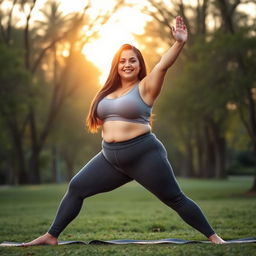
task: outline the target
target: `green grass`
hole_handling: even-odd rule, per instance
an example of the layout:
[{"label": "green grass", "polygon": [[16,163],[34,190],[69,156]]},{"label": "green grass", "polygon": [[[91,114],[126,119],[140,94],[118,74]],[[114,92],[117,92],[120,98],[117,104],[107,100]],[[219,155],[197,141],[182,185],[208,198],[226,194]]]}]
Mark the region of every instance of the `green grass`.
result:
[{"label": "green grass", "polygon": [[[196,240],[205,240],[204,236],[183,222],[175,212],[171,210],[143,188],[134,182],[132,182],[112,192],[97,195],[86,200],[79,215],[66,229],[60,236],[59,240],[78,240],[87,241],[95,239],[109,240],[114,239],[149,239],[176,238]],[[178,179],[183,191],[200,205],[215,230],[225,239],[230,239],[246,237],[256,237],[256,203],[255,196],[247,196],[243,193],[248,190],[253,182],[251,178],[234,178],[225,181],[213,180],[196,180]],[[19,242],[31,240],[45,232],[51,223],[59,203],[68,185],[58,185],[23,186],[13,187],[0,187],[0,241],[14,241]],[[188,245],[91,245],[84,246],[80,245],[64,246],[41,246],[25,248],[0,248],[0,255],[88,255],[92,256],[97,255],[121,256],[130,255],[134,256],[147,255],[157,256],[166,255],[256,255],[256,244],[240,244],[224,245],[202,244],[190,244]]]}]

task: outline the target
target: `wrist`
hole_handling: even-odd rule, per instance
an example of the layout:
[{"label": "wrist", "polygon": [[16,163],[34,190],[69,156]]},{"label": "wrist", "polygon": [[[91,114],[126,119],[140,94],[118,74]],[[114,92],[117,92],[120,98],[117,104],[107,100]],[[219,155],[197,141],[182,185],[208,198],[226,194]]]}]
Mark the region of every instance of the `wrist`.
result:
[{"label": "wrist", "polygon": [[175,41],[175,43],[176,47],[181,48],[183,48],[186,42],[182,41]]},{"label": "wrist", "polygon": [[175,42],[180,45],[185,45],[186,41],[180,41],[176,40]]}]

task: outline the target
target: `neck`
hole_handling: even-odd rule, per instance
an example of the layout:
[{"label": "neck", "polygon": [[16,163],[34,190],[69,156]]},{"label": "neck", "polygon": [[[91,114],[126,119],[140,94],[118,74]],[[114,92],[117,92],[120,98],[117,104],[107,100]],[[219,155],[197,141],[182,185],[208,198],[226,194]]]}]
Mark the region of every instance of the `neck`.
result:
[{"label": "neck", "polygon": [[121,83],[121,88],[126,88],[130,87],[139,82],[139,80],[137,79],[132,80],[126,81],[128,80],[122,80]]}]

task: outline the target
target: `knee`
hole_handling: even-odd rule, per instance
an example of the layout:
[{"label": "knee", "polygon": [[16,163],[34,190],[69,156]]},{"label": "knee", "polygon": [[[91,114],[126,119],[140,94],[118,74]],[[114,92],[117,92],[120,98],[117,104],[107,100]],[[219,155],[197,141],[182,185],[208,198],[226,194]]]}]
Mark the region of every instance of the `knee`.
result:
[{"label": "knee", "polygon": [[80,192],[81,194],[81,187],[80,183],[78,179],[75,178],[77,177],[73,177],[70,182],[68,188],[68,193],[72,195],[79,195]]},{"label": "knee", "polygon": [[70,182],[69,185],[68,190],[68,194],[74,197],[77,197],[81,199],[85,199],[85,198],[90,196],[91,192],[91,187],[89,183],[84,181],[78,177],[73,177]]},{"label": "knee", "polygon": [[170,198],[167,203],[170,207],[176,211],[184,205],[187,199],[187,198],[181,191],[179,194],[175,196]]}]

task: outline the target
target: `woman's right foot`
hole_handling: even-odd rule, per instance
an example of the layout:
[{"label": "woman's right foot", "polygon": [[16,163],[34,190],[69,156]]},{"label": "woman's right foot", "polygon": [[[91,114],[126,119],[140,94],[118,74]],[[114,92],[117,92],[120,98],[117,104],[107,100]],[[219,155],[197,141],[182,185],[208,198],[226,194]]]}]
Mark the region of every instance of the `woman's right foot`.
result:
[{"label": "woman's right foot", "polygon": [[27,243],[23,243],[22,246],[26,247],[30,246],[39,245],[58,245],[58,241],[56,237],[53,236],[48,233],[45,234]]}]

